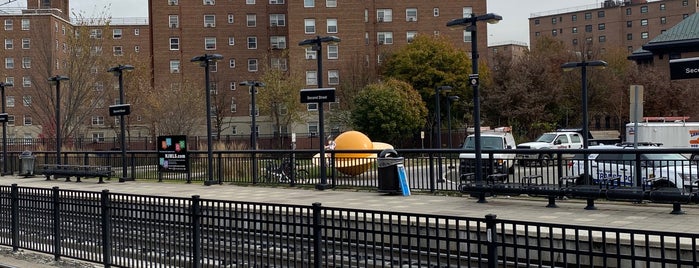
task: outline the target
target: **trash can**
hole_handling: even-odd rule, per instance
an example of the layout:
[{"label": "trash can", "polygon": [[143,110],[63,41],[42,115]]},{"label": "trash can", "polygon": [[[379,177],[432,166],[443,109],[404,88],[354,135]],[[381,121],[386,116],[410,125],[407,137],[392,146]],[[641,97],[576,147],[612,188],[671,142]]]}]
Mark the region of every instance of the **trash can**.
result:
[{"label": "trash can", "polygon": [[378,173],[378,192],[384,193],[397,194],[402,192],[400,185],[399,176],[398,165],[404,163],[404,157],[399,157],[396,151],[392,149],[387,149],[380,152],[377,159]]},{"label": "trash can", "polygon": [[35,156],[29,151],[25,151],[20,154],[19,159],[20,157],[21,167],[20,174],[18,174],[22,176],[29,177],[34,176],[34,167],[36,156]]}]

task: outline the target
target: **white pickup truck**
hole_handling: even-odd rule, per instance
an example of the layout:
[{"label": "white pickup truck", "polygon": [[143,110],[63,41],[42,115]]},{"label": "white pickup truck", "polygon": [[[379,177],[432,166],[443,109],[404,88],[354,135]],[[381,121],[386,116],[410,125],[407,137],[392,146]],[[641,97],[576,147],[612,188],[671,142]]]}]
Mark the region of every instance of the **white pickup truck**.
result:
[{"label": "white pickup truck", "polygon": [[[490,161],[490,154],[482,153],[482,167],[485,171],[485,174],[499,173],[504,174],[513,174],[515,158],[514,148],[516,148],[516,143],[509,127],[502,127],[491,130],[481,132],[481,150],[511,150],[512,152],[505,153],[501,152],[492,154],[492,166]],[[459,153],[460,164],[459,173],[462,177],[475,171],[475,153]],[[475,137],[473,134],[466,137],[462,148],[471,150],[475,149]],[[494,170],[490,170],[491,166]]]},{"label": "white pickup truck", "polygon": [[[558,131],[554,132],[548,132],[541,135],[536,141],[519,144],[516,149],[578,149],[583,148],[583,138],[581,134],[577,132],[565,131]],[[536,164],[540,164],[542,166],[548,166],[556,156],[555,154],[543,153],[537,154],[517,154],[517,160],[520,165],[529,166]]]}]

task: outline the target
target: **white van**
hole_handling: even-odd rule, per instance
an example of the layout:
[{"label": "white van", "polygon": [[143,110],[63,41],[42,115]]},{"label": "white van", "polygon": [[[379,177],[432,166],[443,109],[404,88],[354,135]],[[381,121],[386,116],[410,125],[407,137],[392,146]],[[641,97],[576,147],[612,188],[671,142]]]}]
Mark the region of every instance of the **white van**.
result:
[{"label": "white van", "polygon": [[[513,174],[514,170],[515,154],[514,150],[517,145],[509,127],[503,127],[481,132],[481,150],[512,150],[512,152],[504,153],[497,153],[493,154],[493,171],[489,171],[490,163],[486,162],[490,159],[490,155],[482,152],[481,156],[483,163],[482,168],[487,171],[485,174],[499,173],[506,174]],[[475,153],[462,153],[459,155],[460,163],[459,172],[461,176],[470,173],[474,173],[475,169]],[[475,150],[475,135],[468,135],[463,144],[462,149]]]}]

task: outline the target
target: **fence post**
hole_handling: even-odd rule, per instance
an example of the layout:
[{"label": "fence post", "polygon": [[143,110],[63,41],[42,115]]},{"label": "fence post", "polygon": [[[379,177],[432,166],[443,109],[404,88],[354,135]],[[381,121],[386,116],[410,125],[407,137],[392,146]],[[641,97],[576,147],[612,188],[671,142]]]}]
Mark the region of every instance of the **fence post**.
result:
[{"label": "fence post", "polygon": [[192,233],[192,241],[193,241],[191,250],[192,250],[193,262],[191,267],[196,268],[201,267],[201,243],[200,213],[200,195],[192,195],[192,202],[190,214],[191,219]]},{"label": "fence post", "polygon": [[321,215],[321,203],[317,202],[312,204],[313,221],[312,225],[313,231],[313,267],[318,268],[322,267],[321,263],[321,259],[322,249],[321,251],[322,243],[322,238]]},{"label": "fence post", "polygon": [[494,268],[498,267],[498,256],[497,251],[498,249],[496,240],[497,236],[496,222],[495,221],[497,216],[494,214],[487,214],[485,217],[487,236],[488,260],[488,268]]},{"label": "fence post", "polygon": [[52,187],[53,219],[53,250],[54,260],[57,261],[60,259],[61,245],[60,222],[60,206],[59,191],[59,187]]},{"label": "fence post", "polygon": [[[217,173],[218,183],[220,186],[223,182],[222,177],[223,179],[223,169],[224,171],[223,163],[222,154],[221,152],[217,152]],[[254,158],[253,156],[253,160],[254,162]]]},{"label": "fence post", "polygon": [[111,234],[111,203],[109,190],[103,190],[101,194],[102,225],[102,238],[103,260],[103,265],[107,268],[111,267],[111,262],[112,254],[111,247],[112,249]]},{"label": "fence post", "polygon": [[11,193],[11,220],[12,244],[12,248],[13,252],[17,252],[19,248],[19,201],[18,184],[12,184]]}]

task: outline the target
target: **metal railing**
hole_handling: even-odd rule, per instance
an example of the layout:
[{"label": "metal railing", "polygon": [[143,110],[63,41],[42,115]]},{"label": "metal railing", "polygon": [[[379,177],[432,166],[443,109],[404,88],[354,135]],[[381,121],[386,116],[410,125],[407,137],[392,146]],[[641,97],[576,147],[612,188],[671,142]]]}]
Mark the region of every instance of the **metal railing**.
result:
[{"label": "metal railing", "polygon": [[307,206],[202,199],[197,196],[182,198],[111,193],[107,190],[97,192],[19,187],[13,186],[0,186],[0,223],[4,226],[0,236],[0,244],[10,246],[15,250],[24,249],[53,255],[55,259],[67,257],[101,264],[107,267],[343,267],[543,267],[690,267],[696,264],[699,254],[699,234],[648,231],[529,222],[499,219],[494,215],[477,218],[325,207],[318,202]]}]

